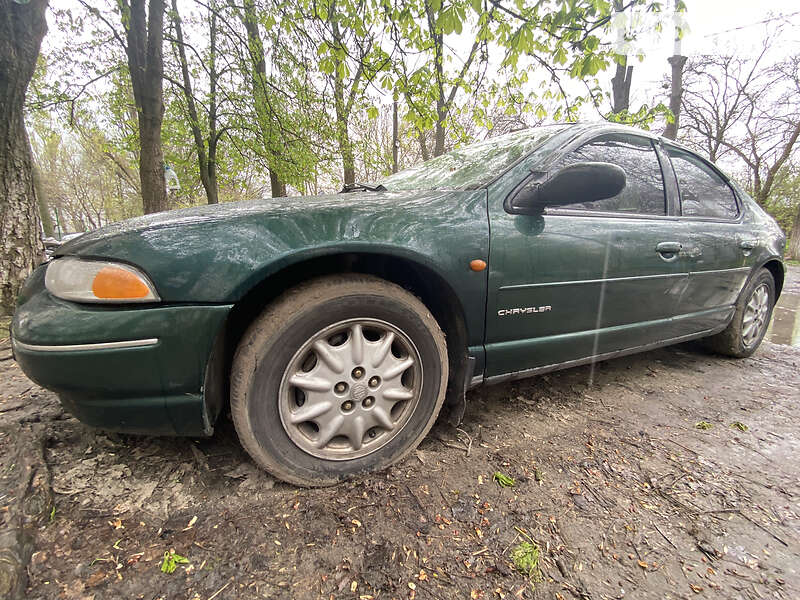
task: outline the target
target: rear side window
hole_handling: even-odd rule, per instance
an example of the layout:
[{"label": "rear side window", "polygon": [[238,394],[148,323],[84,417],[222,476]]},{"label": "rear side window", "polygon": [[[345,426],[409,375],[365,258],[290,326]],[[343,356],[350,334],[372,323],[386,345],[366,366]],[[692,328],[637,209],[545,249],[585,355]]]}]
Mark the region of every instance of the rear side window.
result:
[{"label": "rear side window", "polygon": [[689,153],[676,148],[667,147],[667,152],[670,158],[677,180],[679,187],[682,211],[681,215],[725,219],[735,219],[738,214],[738,208],[734,194],[730,186],[712,169],[705,162]]},{"label": "rear side window", "polygon": [[665,194],[661,169],[653,146],[647,138],[625,134],[607,134],[594,139],[568,154],[560,161],[556,168],[561,168],[580,162],[607,162],[621,167],[626,172],[626,187],[615,197],[592,202],[577,202],[563,207],[570,209],[654,215],[666,215]]}]

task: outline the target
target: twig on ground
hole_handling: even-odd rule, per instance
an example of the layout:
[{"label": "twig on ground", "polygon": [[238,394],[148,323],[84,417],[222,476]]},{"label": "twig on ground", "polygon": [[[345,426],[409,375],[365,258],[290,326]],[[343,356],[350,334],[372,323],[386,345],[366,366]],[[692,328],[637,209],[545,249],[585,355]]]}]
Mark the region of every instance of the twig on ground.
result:
[{"label": "twig on ground", "polygon": [[467,432],[460,428],[457,428],[457,431],[464,434],[467,438],[468,440],[468,444],[466,444],[466,456],[469,457],[470,455],[471,450],[473,441],[471,437]]},{"label": "twig on ground", "polygon": [[229,582],[225,584],[225,585],[212,595],[208,598],[208,600],[212,600],[220,594],[228,587],[229,587],[231,583],[229,580]]},{"label": "twig on ground", "polygon": [[673,548],[677,550],[677,546],[673,543],[655,523],[651,521],[651,523],[658,532]]}]

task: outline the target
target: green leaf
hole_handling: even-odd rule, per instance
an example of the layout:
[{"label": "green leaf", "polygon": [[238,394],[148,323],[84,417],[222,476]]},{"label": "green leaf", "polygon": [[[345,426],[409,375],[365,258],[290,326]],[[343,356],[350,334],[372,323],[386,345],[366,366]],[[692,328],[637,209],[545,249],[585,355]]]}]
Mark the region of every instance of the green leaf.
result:
[{"label": "green leaf", "polygon": [[377,117],[379,116],[379,112],[378,108],[374,106],[371,106],[367,108],[367,114],[368,118],[373,120],[378,118]]},{"label": "green leaf", "polygon": [[493,479],[497,482],[499,486],[504,487],[511,487],[515,485],[515,480],[512,478],[498,471],[493,474]]},{"label": "green leaf", "polygon": [[175,553],[174,549],[164,553],[163,560],[161,564],[161,571],[168,574],[173,573],[177,568],[178,564],[189,564],[188,558]]}]

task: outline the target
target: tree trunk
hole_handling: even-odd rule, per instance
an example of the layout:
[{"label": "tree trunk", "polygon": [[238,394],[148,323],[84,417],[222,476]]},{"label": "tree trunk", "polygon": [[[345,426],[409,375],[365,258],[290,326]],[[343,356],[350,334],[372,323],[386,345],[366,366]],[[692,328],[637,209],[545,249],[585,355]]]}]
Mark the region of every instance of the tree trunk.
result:
[{"label": "tree trunk", "polygon": [[616,114],[629,110],[630,102],[630,92],[632,80],[633,66],[628,66],[626,61],[626,65],[617,64],[615,76],[612,79],[612,111]]},{"label": "tree trunk", "polygon": [[787,250],[789,258],[796,260],[800,260],[800,205],[798,205],[796,214],[795,215],[793,223],[792,231],[790,236]]},{"label": "tree trunk", "polygon": [[49,0],[33,0],[28,4],[19,4],[4,0],[0,5],[0,314],[12,314],[20,288],[29,274],[42,257],[42,246],[37,202],[32,172],[33,167],[29,142],[24,123],[24,105],[27,88],[35,69],[41,42],[47,30],[45,15]]},{"label": "tree trunk", "polygon": [[[674,47],[673,56],[669,57],[668,61],[671,66],[671,86],[669,107],[673,117],[673,122],[667,124],[663,136],[669,139],[675,140],[677,136],[683,92],[683,85],[682,81],[683,73],[683,69],[688,57],[682,56],[681,43],[682,33],[676,19],[675,26]],[[680,5],[680,0],[674,0],[674,16],[677,18]]]},{"label": "tree trunk", "polygon": [[396,99],[393,104],[393,119],[392,148],[392,173],[398,173],[399,134],[398,104]]},{"label": "tree trunk", "polygon": [[271,187],[271,194],[273,198],[278,197],[283,197],[287,196],[286,183],[281,181],[277,173],[270,169],[269,168],[269,172]]},{"label": "tree trunk", "polygon": [[164,112],[163,91],[163,21],[165,9],[164,0],[148,0],[145,15],[145,0],[118,0],[127,42],[126,51],[137,113],[140,142],[140,165],[139,170],[144,214],[167,210],[167,197],[161,133]]},{"label": "tree trunk", "polygon": [[182,22],[178,9],[177,0],[172,0],[172,16],[176,36],[175,45],[177,50],[183,83],[182,90],[187,106],[190,128],[192,132],[197,155],[200,178],[206,194],[208,204],[218,204],[218,192],[215,173],[216,143],[211,144],[216,135],[216,93],[217,77],[215,64],[216,52],[216,12],[212,9],[212,14],[209,21],[210,25],[210,55],[209,66],[210,92],[208,120],[209,135],[208,152],[206,150],[206,140],[204,139],[192,85],[183,33]]},{"label": "tree trunk", "polygon": [[265,51],[259,28],[255,4],[253,0],[243,0],[241,18],[247,34],[252,94],[263,146],[267,159],[273,197],[286,196],[286,185],[280,178],[278,171],[274,168],[276,160],[274,151],[279,142],[275,138],[272,121],[275,118],[267,92],[268,87]]},{"label": "tree trunk", "polygon": [[418,128],[418,137],[420,145],[420,150],[422,157],[423,162],[429,160],[430,156],[428,149],[427,144],[425,137],[425,132]]},{"label": "tree trunk", "polygon": [[674,119],[672,123],[667,123],[664,133],[664,137],[675,141],[679,127],[679,122],[681,103],[683,92],[682,77],[684,65],[688,57],[676,55],[668,58],[671,68],[671,90],[669,107]]},{"label": "tree trunk", "polygon": [[442,114],[440,111],[439,121],[438,119],[435,125],[433,157],[441,156],[445,150],[445,144],[446,122],[447,113]]},{"label": "tree trunk", "polygon": [[43,233],[47,237],[52,237],[54,233],[54,228],[52,216],[50,213],[49,205],[43,183],[42,179],[41,170],[36,164],[33,164],[32,171],[33,181]]}]

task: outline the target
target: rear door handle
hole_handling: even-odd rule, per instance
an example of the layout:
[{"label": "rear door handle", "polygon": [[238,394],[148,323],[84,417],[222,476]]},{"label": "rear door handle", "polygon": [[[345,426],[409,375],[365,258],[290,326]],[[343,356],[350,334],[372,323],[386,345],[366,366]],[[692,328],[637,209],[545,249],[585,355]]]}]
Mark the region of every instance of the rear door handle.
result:
[{"label": "rear door handle", "polygon": [[656,252],[663,254],[675,254],[679,253],[682,249],[682,244],[678,242],[662,242],[656,245]]},{"label": "rear door handle", "polygon": [[743,240],[742,242],[741,240],[739,245],[741,249],[746,250],[752,250],[757,246],[757,242],[749,240]]}]

